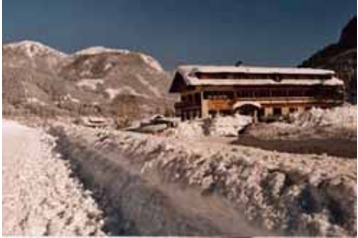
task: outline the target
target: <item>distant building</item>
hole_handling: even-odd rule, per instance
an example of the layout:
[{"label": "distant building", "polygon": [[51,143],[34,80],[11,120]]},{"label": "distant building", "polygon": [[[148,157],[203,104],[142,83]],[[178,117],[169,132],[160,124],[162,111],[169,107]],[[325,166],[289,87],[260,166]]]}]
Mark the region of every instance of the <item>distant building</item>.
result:
[{"label": "distant building", "polygon": [[276,116],[287,115],[296,111],[303,111],[315,107],[327,108],[343,104],[344,100],[344,85],[343,81],[335,77],[334,71],[317,69],[303,68],[278,68],[258,67],[236,66],[179,66],[170,88],[170,93],[176,93],[180,94],[181,101],[175,104],[176,115],[181,117],[183,120],[187,120],[212,116],[213,117],[219,114],[226,115],[231,115],[238,112],[241,114],[251,115],[256,119],[261,119],[271,116]]}]

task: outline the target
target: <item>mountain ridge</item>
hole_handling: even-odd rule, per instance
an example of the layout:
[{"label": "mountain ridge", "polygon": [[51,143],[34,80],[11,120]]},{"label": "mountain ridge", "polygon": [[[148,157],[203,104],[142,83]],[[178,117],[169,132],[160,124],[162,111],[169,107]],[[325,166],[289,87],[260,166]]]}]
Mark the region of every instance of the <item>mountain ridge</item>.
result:
[{"label": "mountain ridge", "polygon": [[[28,113],[43,116],[49,116],[66,115],[70,116],[93,115],[116,117],[130,115],[134,117],[144,114],[163,112],[172,106],[172,98],[167,93],[170,81],[170,74],[163,69],[158,61],[151,56],[139,52],[101,47],[91,47],[77,51],[71,54],[67,54],[38,42],[30,41],[21,41],[3,45],[3,111],[5,115]],[[130,112],[133,108],[137,108],[135,113]],[[122,115],[117,115],[120,110]],[[127,101],[131,99],[131,104]]]}]

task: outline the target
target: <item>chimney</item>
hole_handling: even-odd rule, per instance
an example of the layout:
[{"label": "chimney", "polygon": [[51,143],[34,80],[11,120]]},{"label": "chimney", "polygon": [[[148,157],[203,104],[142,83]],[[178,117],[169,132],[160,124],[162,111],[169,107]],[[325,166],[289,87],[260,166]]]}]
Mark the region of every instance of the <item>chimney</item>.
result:
[{"label": "chimney", "polygon": [[242,65],[244,63],[241,61],[237,61],[239,62],[236,62],[235,66],[238,67]]}]

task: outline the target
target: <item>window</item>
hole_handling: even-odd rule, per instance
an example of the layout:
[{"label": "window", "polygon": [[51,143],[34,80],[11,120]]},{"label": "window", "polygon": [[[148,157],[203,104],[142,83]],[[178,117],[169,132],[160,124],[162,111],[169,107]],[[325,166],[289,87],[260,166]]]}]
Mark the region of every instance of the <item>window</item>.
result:
[{"label": "window", "polygon": [[267,89],[260,89],[260,90],[256,92],[256,96],[261,97],[268,97],[269,95],[269,93]]},{"label": "window", "polygon": [[242,98],[249,98],[253,96],[253,92],[248,90],[244,90],[237,92],[237,97]]},{"label": "window", "polygon": [[302,96],[302,91],[301,91],[298,89],[291,89],[288,91],[288,95],[294,97],[298,97]]},{"label": "window", "polygon": [[286,91],[281,89],[276,89],[278,90],[273,90],[272,92],[272,96],[278,97],[282,97],[286,96]]},{"label": "window", "polygon": [[289,110],[290,113],[293,113],[297,111],[298,109],[295,107],[290,107]]},{"label": "window", "polygon": [[273,110],[273,115],[282,115],[282,109],[279,107],[274,107]]},{"label": "window", "polygon": [[212,110],[211,111],[210,109],[209,114],[211,118],[215,118],[217,113],[216,111]]},{"label": "window", "polygon": [[258,112],[258,117],[260,118],[265,115],[265,111],[264,108],[260,108]]},{"label": "window", "polygon": [[204,92],[204,98],[207,99],[232,99],[234,97],[234,93],[230,91],[211,91],[207,92]]},{"label": "window", "polygon": [[200,93],[195,93],[194,97],[195,99],[195,103],[200,103],[201,101],[201,97]]},{"label": "window", "polygon": [[186,98],[183,94],[181,97],[181,101],[184,102],[186,102]]},{"label": "window", "polygon": [[193,101],[193,94],[192,96],[191,94],[187,96],[189,104],[190,103],[194,102]]}]

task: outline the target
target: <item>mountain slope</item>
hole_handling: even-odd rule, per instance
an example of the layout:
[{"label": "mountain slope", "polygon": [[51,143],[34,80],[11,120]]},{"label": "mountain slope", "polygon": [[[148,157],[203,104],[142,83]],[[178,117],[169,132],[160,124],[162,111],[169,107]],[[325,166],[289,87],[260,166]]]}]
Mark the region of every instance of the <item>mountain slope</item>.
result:
[{"label": "mountain slope", "polygon": [[336,43],[329,45],[316,53],[302,63],[300,66],[304,67],[323,68],[331,69],[336,71],[338,76],[345,81],[348,99],[351,103],[356,103],[356,92],[357,82],[356,78],[357,72],[356,73],[357,63],[357,19],[355,15],[349,22],[342,31],[339,41]]},{"label": "mountain slope", "polygon": [[[48,117],[60,115],[74,116],[83,115],[119,116],[137,116],[148,113],[162,112],[171,104],[171,98],[166,94],[170,81],[169,74],[163,70],[159,63],[153,57],[143,54],[124,50],[110,49],[102,47],[93,47],[68,55],[37,42],[24,41],[3,45],[3,113],[15,115],[34,114]],[[133,103],[128,109],[128,97]],[[133,114],[133,107],[137,108]]]}]

